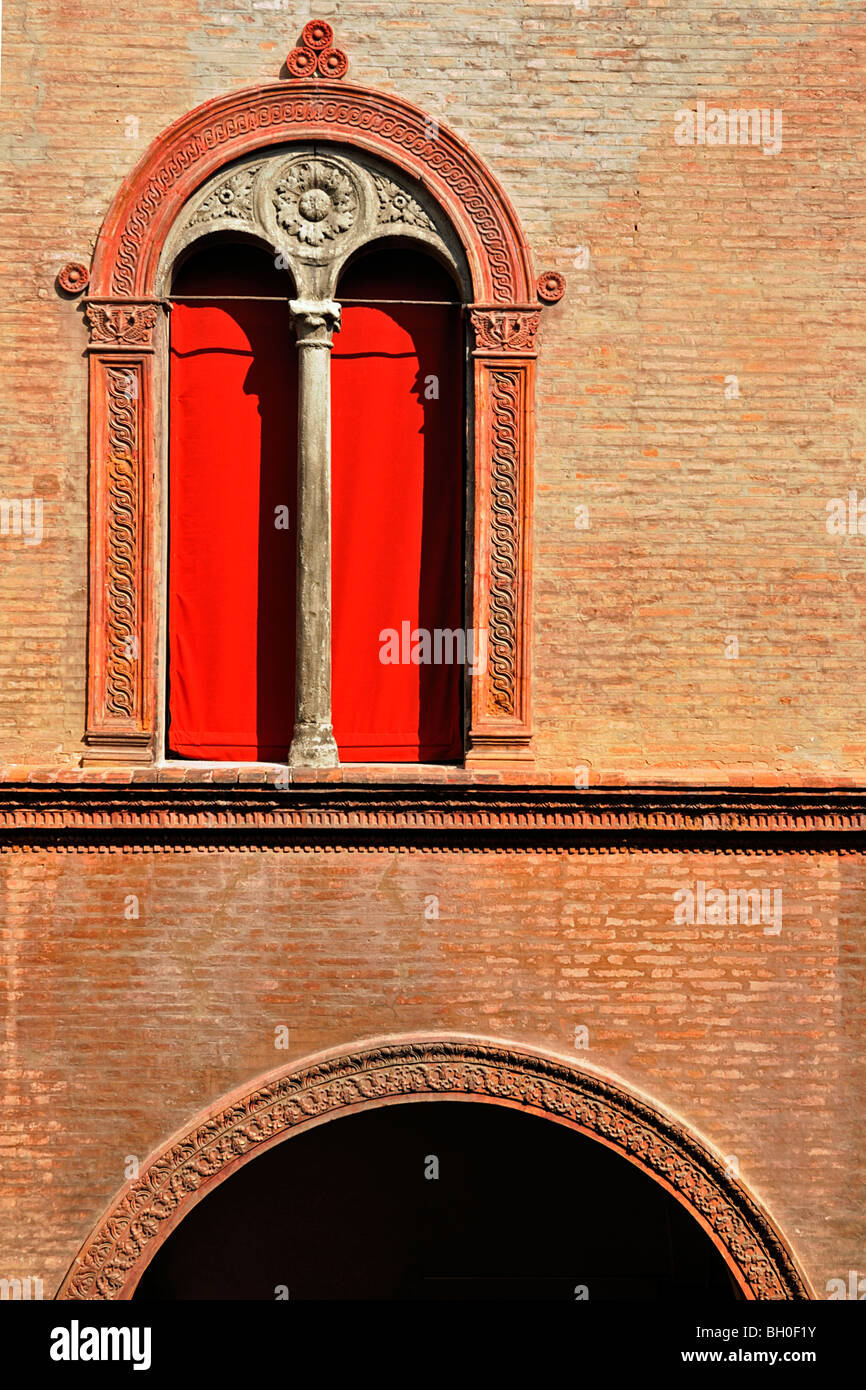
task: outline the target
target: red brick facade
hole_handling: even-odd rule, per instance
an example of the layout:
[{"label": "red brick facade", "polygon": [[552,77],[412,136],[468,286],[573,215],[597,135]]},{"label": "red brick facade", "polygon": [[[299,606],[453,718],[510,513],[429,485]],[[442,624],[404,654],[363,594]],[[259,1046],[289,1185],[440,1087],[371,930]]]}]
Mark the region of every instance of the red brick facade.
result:
[{"label": "red brick facade", "polygon": [[[39,1276],[55,1294],[81,1246],[125,1186],[130,1155],[142,1162],[231,1095],[327,1049],[351,1055],[365,1039],[459,1035],[557,1057],[646,1099],[704,1145],[773,1223],[814,1298],[864,1264],[863,1110],[864,696],[859,674],[863,390],[854,320],[864,258],[859,165],[864,27],[844,11],[748,12],[748,20],[662,6],[624,11],[508,2],[495,8],[428,5],[423,24],[398,4],[352,7],[333,21],[354,82],[411,103],[454,131],[506,190],[537,273],[564,272],[568,293],[542,310],[537,342],[531,653],[535,766],[526,770],[423,770],[343,770],[266,793],[264,770],[84,770],[88,647],[88,381],[80,301],[54,284],[65,264],[89,261],[106,211],[153,140],[201,102],[275,81],[305,17],[268,9],[187,13],[161,2],[134,21],[105,8],[4,14],[2,89],[5,162],[14,203],[2,229],[4,402],[0,498],[42,501],[40,540],[9,518],[0,541],[0,816],[5,1100],[0,1181],[0,1277]],[[761,147],[677,141],[677,114],[705,107],[782,112],[782,147]],[[385,783],[381,812],[367,823],[352,796]],[[760,920],[731,920],[748,890],[766,895]],[[149,823],[136,793],[164,796]],[[334,797],[305,821],[305,794]],[[175,782],[199,795],[195,824]],[[833,499],[845,500],[845,526],[831,529]],[[663,786],[652,811],[634,790]],[[413,796],[441,797],[421,813]]]}]

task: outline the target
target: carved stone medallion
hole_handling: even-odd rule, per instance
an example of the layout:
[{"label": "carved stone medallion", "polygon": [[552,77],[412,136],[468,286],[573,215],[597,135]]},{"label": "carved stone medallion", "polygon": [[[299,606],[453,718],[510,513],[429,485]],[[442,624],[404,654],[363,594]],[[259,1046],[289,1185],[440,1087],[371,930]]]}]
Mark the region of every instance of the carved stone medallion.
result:
[{"label": "carved stone medallion", "polygon": [[350,231],[358,219],[360,198],[357,185],[345,168],[330,160],[315,158],[294,161],[282,170],[275,184],[272,200],[277,222],[282,230],[308,247],[319,248],[327,241],[337,241]]}]

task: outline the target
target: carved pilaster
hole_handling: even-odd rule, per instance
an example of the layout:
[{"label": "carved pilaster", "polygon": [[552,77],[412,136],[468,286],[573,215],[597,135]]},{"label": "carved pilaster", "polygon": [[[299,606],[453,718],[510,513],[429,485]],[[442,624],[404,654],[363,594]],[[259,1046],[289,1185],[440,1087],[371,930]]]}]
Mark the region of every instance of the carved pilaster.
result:
[{"label": "carved pilaster", "polygon": [[91,329],[90,358],[90,398],[96,405],[91,421],[91,518],[90,623],[86,762],[149,762],[153,757],[153,708],[150,676],[153,658],[150,637],[150,579],[151,453],[144,423],[150,416],[150,386],[158,306],[153,303],[88,304],[85,315]]},{"label": "carved pilaster", "polygon": [[488,667],[473,678],[467,764],[525,762],[533,760],[530,699],[530,648],[532,459],[535,351],[539,310],[524,306],[487,308],[476,306],[470,313],[475,334],[476,476],[474,619],[476,627],[488,630]]}]

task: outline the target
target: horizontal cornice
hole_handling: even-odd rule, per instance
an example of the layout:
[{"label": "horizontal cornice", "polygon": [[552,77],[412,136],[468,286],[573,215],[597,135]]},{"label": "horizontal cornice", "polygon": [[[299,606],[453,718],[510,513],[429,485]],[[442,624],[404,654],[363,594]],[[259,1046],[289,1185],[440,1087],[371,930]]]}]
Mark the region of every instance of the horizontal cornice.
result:
[{"label": "horizontal cornice", "polygon": [[652,788],[594,788],[577,791],[560,787],[420,785],[358,786],[344,784],[280,787],[186,783],[178,785],[0,785],[0,846],[75,848],[107,846],[171,847],[177,845],[382,848],[424,846],[467,851],[507,848],[512,850],[702,848],[742,851],[866,851],[866,789]]}]

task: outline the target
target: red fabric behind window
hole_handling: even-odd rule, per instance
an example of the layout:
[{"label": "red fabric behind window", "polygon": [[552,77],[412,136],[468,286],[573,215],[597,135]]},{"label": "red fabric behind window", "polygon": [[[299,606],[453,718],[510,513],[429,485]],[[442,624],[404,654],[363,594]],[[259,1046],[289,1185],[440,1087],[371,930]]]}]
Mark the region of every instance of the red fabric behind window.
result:
[{"label": "red fabric behind window", "polygon": [[462,756],[462,688],[465,667],[455,664],[383,664],[380,660],[382,630],[410,631],[460,628],[463,609],[462,327],[459,307],[346,304],[348,298],[457,300],[456,289],[447,274],[427,256],[394,249],[369,255],[345,272],[336,297],[343,303],[341,331],[335,336],[332,359],[333,543],[333,724],[341,761],[452,761]]},{"label": "red fabric behind window", "polygon": [[[296,496],[297,356],[288,307],[292,284],[263,254],[241,246],[219,247],[202,252],[184,265],[173,286],[173,294],[281,294],[285,303],[176,303],[171,312],[169,614],[169,749],[184,758],[223,760],[286,760],[294,714]],[[276,507],[289,507],[289,530],[275,528]]]}]

